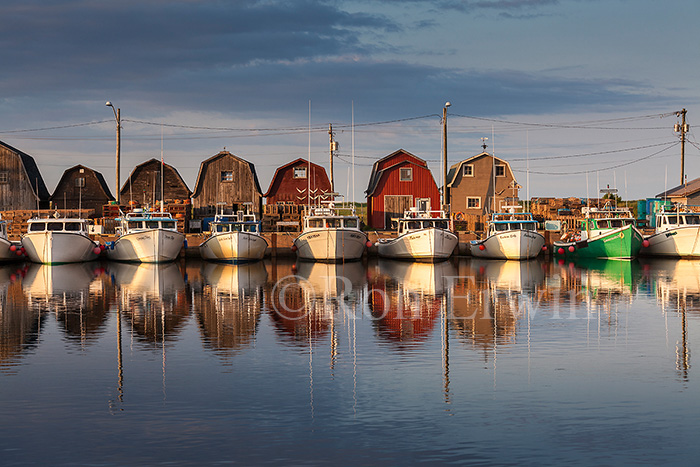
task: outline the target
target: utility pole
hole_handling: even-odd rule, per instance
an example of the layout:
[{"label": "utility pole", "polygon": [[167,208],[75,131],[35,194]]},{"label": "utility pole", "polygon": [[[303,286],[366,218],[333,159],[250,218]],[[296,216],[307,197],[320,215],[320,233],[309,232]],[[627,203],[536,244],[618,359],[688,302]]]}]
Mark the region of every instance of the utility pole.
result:
[{"label": "utility pole", "polygon": [[120,205],[120,139],[120,132],[121,128],[120,121],[120,110],[118,107],[116,110],[111,102],[107,101],[105,105],[112,108],[117,125],[116,130],[116,191],[115,195],[117,205]]},{"label": "utility pole", "polygon": [[446,102],[443,108],[443,116],[442,120],[443,126],[443,209],[447,214],[448,208],[449,198],[447,184],[448,186],[447,173],[448,175],[447,162],[447,108],[451,106],[451,102]]},{"label": "utility pole", "polygon": [[676,113],[677,117],[682,116],[682,123],[679,125],[677,122],[674,126],[674,131],[680,133],[681,139],[681,164],[680,181],[680,185],[684,185],[684,160],[685,136],[689,129],[689,126],[686,122],[686,116],[687,110],[683,109]]},{"label": "utility pole", "polygon": [[339,146],[337,142],[334,140],[333,135],[334,136],[332,128],[332,124],[329,124],[329,130],[328,130],[330,146],[330,177],[331,193],[335,193],[334,186],[334,153],[338,150]]}]

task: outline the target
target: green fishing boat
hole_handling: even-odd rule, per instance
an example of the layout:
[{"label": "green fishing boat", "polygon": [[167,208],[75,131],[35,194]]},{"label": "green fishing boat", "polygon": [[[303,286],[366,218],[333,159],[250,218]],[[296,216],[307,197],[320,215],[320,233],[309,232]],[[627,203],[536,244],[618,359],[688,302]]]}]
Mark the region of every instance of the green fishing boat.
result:
[{"label": "green fishing boat", "polygon": [[553,251],[555,256],[561,258],[596,258],[629,259],[635,258],[639,254],[644,240],[642,235],[636,227],[636,223],[629,210],[606,207],[602,209],[591,208],[585,211],[586,217],[579,221],[578,228],[566,231],[560,240],[553,243]]}]

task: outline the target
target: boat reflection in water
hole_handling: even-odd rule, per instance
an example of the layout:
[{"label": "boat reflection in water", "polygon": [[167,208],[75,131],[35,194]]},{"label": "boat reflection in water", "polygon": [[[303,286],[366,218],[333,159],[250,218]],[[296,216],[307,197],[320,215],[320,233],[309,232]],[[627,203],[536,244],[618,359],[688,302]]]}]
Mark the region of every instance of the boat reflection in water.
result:
[{"label": "boat reflection in water", "polygon": [[515,342],[518,319],[526,316],[535,304],[544,284],[545,274],[542,262],[536,260],[524,261],[490,260],[473,259],[460,264],[459,275],[454,284],[451,319],[450,323],[458,336],[464,339],[473,346],[481,349],[486,353],[494,351],[496,346]]},{"label": "boat reflection in water", "polygon": [[47,312],[54,314],[69,341],[79,342],[81,346],[92,341],[105,332],[111,294],[102,275],[104,269],[97,263],[72,263],[59,265],[32,264],[25,270],[22,287],[27,299],[29,308],[42,313]]},{"label": "boat reflection in water", "polygon": [[458,273],[452,262],[431,263],[411,262],[381,259],[370,273],[370,285],[369,308],[373,318],[373,323],[380,337],[392,343],[419,343],[428,339],[438,321],[451,280]]},{"label": "boat reflection in water", "polygon": [[152,348],[177,334],[185,323],[189,314],[189,306],[185,292],[185,282],[178,263],[127,263],[111,262],[108,267],[108,271],[117,289],[118,312],[123,313],[130,322],[133,334],[143,343]]},{"label": "boat reflection in water", "polygon": [[239,264],[202,263],[200,271],[203,281],[202,293],[196,295],[194,306],[197,318],[203,337],[205,347],[222,355],[228,354],[250,346],[254,341],[259,323],[263,299],[263,288],[267,279],[267,272],[262,262]]},{"label": "boat reflection in water", "polygon": [[361,262],[334,263],[297,261],[291,272],[296,272],[278,279],[267,292],[269,294],[266,300],[279,334],[289,342],[301,345],[335,335],[335,322],[336,316],[341,310],[343,318],[351,314],[359,314],[357,308],[362,303],[363,289],[366,282],[365,268]]}]

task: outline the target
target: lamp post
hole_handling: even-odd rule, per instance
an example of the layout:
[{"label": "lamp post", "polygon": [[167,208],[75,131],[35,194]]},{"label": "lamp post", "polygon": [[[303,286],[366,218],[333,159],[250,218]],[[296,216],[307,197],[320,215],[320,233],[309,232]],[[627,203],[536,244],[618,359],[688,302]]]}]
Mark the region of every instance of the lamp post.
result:
[{"label": "lamp post", "polygon": [[447,213],[448,209],[448,205],[449,199],[447,188],[448,183],[447,178],[448,169],[447,168],[447,108],[451,106],[451,104],[448,100],[445,104],[443,108],[443,116],[442,120],[443,126],[443,190],[443,210]]},{"label": "lamp post", "polygon": [[118,205],[120,205],[120,140],[120,132],[121,128],[120,121],[120,108],[115,109],[113,105],[110,101],[107,101],[105,105],[112,108],[117,125],[116,130],[116,200]]}]

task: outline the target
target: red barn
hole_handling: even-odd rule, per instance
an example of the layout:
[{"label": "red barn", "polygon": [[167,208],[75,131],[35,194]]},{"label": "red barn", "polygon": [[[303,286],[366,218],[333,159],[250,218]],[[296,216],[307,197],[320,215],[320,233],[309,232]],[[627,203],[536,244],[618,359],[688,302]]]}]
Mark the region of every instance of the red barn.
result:
[{"label": "red barn", "polygon": [[[323,194],[331,191],[331,185],[325,169],[321,166],[303,159],[299,158],[276,169],[267,192],[263,195],[266,199],[266,204],[270,205],[279,203],[306,204],[315,204],[315,197],[321,197],[320,201],[324,199]],[[310,186],[311,196],[310,202],[306,192]]]},{"label": "red barn", "polygon": [[367,224],[374,229],[388,229],[396,227],[392,223],[392,219],[402,217],[404,212],[413,206],[426,211],[440,209],[440,194],[431,172],[426,162],[404,150],[400,149],[395,152],[375,162],[370,177],[367,193]]}]

